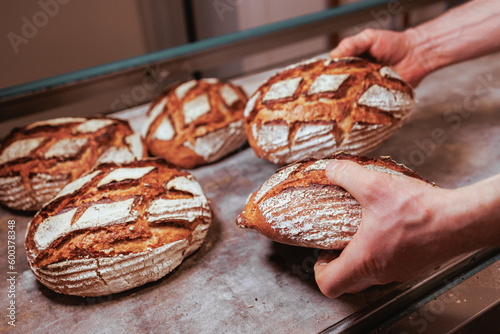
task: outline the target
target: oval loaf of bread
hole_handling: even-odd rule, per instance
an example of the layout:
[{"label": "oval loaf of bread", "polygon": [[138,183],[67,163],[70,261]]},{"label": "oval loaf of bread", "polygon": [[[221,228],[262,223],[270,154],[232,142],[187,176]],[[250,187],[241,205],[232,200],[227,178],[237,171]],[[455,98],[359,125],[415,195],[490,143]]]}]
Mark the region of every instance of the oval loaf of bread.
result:
[{"label": "oval loaf of bread", "polygon": [[291,163],[309,157],[322,158],[339,151],[355,154],[360,154],[373,150],[398,129],[414,104],[412,89],[389,67],[372,63],[360,58],[349,57],[338,59],[311,59],[285,68],[265,81],[250,98],[245,109],[245,126],[249,143],[257,155],[279,165]]},{"label": "oval loaf of bread", "polygon": [[331,184],[325,174],[325,169],[329,162],[336,160],[352,160],[371,170],[379,171],[396,175],[405,175],[422,180],[417,174],[403,165],[396,163],[388,157],[376,158],[370,158],[340,153],[325,159],[308,159],[282,168],[273,175],[255,192],[250,196],[244,209],[237,219],[237,226],[255,229],[267,237],[278,242],[298,246],[326,249],[343,249],[353,237],[359,225],[361,218],[361,206],[349,193],[342,188]]},{"label": "oval loaf of bread", "polygon": [[193,80],[171,86],[153,103],[147,114],[147,119],[143,127],[143,136],[151,154],[163,158],[179,167],[186,168],[191,168],[218,160],[241,146],[247,141],[244,129],[243,113],[247,100],[246,94],[239,86],[212,78],[208,79]]},{"label": "oval loaf of bread", "polygon": [[25,245],[29,264],[37,279],[48,288],[63,294],[83,296],[100,296],[127,290],[161,278],[179,265],[182,260],[200,247],[207,233],[212,216],[208,201],[199,184],[190,173],[178,170],[160,159],[136,161],[125,164],[103,164],[68,185],[50,202],[45,205],[35,216],[28,227]]},{"label": "oval loaf of bread", "polygon": [[143,158],[147,156],[146,148],[139,133],[134,133],[126,121],[116,119],[99,117],[88,118],[66,117],[37,122],[20,129],[14,129],[3,141],[0,148],[0,202],[13,209],[22,210],[39,210],[43,205],[54,197],[65,185],[76,179],[99,163],[114,162],[121,163]]}]

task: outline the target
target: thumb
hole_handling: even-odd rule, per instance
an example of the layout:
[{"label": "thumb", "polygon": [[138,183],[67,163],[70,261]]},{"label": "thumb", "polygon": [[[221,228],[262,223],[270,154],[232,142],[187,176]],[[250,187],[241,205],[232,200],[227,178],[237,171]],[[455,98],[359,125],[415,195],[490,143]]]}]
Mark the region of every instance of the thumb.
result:
[{"label": "thumb", "polygon": [[374,34],[369,31],[364,31],[356,35],[343,39],[329,54],[331,58],[337,58],[351,56],[357,56],[362,54],[370,49],[374,42]]},{"label": "thumb", "polygon": [[326,168],[325,172],[326,176],[330,182],[345,189],[349,193],[362,205],[370,201],[376,192],[374,188],[380,178],[384,176],[377,172],[371,171],[352,161],[344,160],[337,160],[329,163]]}]

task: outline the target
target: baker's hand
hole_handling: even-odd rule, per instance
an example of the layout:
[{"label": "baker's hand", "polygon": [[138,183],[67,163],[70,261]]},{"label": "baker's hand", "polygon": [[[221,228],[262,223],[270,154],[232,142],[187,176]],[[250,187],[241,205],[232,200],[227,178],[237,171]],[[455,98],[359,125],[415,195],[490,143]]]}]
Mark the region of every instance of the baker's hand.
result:
[{"label": "baker's hand", "polygon": [[331,182],[342,187],[355,197],[362,207],[362,219],[358,230],[352,240],[337,258],[325,252],[320,256],[315,266],[316,281],[321,291],[330,298],[334,298],[344,293],[355,293],[373,285],[384,284],[396,281],[406,281],[416,277],[435,267],[456,254],[457,250],[449,243],[455,243],[451,235],[441,230],[445,228],[440,223],[442,205],[451,191],[435,187],[423,181],[409,177],[389,174],[369,170],[356,163],[349,161],[337,161],[329,164],[326,169],[326,175]]},{"label": "baker's hand", "polygon": [[344,39],[339,43],[337,47],[330,52],[330,57],[335,58],[350,56],[358,56],[364,53],[368,53],[379,63],[392,66],[397,73],[407,82],[415,87],[430,71],[430,64],[421,56],[417,56],[415,50],[416,32],[412,29],[402,32],[395,32],[387,30],[367,29],[356,35]]}]

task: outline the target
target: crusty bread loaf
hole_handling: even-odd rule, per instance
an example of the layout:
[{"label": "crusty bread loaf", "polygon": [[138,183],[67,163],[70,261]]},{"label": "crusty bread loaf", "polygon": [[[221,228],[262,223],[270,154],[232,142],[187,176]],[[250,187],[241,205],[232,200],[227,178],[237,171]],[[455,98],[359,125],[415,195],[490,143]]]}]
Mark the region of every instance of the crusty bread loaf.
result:
[{"label": "crusty bread loaf", "polygon": [[99,296],[123,291],[161,278],[180,264],[182,260],[200,247],[207,233],[211,220],[211,209],[201,187],[189,173],[170,166],[161,159],[136,161],[125,164],[103,164],[66,186],[52,201],[48,203],[35,215],[28,228],[25,244],[30,267],[39,281],[52,290],[65,294],[83,296]]},{"label": "crusty bread loaf", "polygon": [[180,167],[191,168],[218,160],[243,145],[247,141],[244,129],[243,113],[247,100],[246,94],[239,86],[216,79],[209,79],[193,80],[171,86],[151,105],[146,122],[143,128],[143,136],[150,151],[155,156],[159,156]]},{"label": "crusty bread loaf", "polygon": [[140,134],[134,133],[126,121],[101,117],[85,118],[67,117],[37,122],[20,129],[14,129],[3,141],[0,148],[0,202],[11,208],[21,210],[38,210],[48,201],[54,197],[64,186],[74,180],[97,164],[108,162],[127,162],[146,157],[147,151]]},{"label": "crusty bread loaf", "polygon": [[397,130],[413,105],[413,90],[391,68],[369,62],[363,59],[350,57],[338,59],[312,59],[287,67],[265,81],[250,98],[245,109],[245,127],[250,145],[258,156],[280,165],[294,162],[308,157],[321,158],[339,151],[356,154],[361,154],[374,149]]},{"label": "crusty bread loaf", "polygon": [[250,196],[244,209],[237,219],[237,226],[255,229],[272,240],[291,245],[325,249],[342,249],[348,244],[357,230],[361,219],[361,206],[349,193],[342,188],[332,184],[326,177],[325,169],[329,162],[336,160],[352,160],[369,169],[399,175],[404,175],[420,179],[418,175],[406,167],[396,163],[388,157],[376,158],[370,158],[340,153],[325,159],[308,159],[282,168],[273,175],[255,192]]}]

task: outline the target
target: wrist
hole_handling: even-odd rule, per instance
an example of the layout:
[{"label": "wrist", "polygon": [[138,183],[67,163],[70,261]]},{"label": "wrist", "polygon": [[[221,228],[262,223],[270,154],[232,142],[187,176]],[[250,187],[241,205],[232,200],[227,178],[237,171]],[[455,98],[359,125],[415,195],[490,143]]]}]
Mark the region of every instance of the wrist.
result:
[{"label": "wrist", "polygon": [[500,214],[499,203],[500,195],[490,180],[484,180],[484,181],[465,187],[452,190],[447,190],[443,202],[444,206],[438,223],[455,242],[457,248],[461,253],[500,244]]}]

